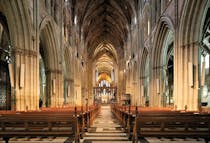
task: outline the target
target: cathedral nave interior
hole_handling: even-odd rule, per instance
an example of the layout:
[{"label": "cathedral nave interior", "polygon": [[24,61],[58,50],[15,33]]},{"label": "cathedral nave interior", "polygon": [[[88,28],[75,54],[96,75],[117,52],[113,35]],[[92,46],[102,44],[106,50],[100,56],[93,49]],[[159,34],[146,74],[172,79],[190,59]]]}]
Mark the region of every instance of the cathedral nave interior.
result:
[{"label": "cathedral nave interior", "polygon": [[[1,141],[13,141],[9,138],[17,137],[25,137],[15,130],[23,127],[28,136],[65,137],[71,133],[76,132],[73,136],[75,142],[88,142],[114,141],[110,140],[103,139],[103,133],[114,128],[113,132],[108,132],[107,137],[112,138],[109,134],[117,131],[128,138],[115,141],[132,142],[145,141],[147,136],[152,137],[182,137],[201,138],[208,142],[210,135],[206,135],[207,130],[210,131],[210,76],[210,0],[0,0],[0,116],[1,122],[0,135]],[[189,122],[176,125],[185,128],[186,132],[180,133],[173,130],[171,134],[163,132],[174,127],[181,119],[188,121],[189,117]],[[160,132],[151,131],[138,133],[148,122],[154,122],[155,127],[160,126]],[[41,129],[41,126],[49,129],[45,136],[40,132],[35,132],[34,128]],[[72,126],[71,130],[65,131],[61,130],[66,126]],[[37,124],[40,116],[47,119]],[[93,129],[95,138],[90,137]],[[159,120],[157,113],[165,120]],[[56,132],[54,128],[59,128],[63,128]],[[165,114],[172,115],[169,119]],[[190,124],[197,124],[193,128]],[[187,114],[179,114],[183,111]],[[146,142],[152,142],[149,138]],[[27,120],[19,123],[22,119]],[[200,115],[194,117],[195,113]],[[95,134],[97,131],[102,134]],[[71,122],[66,119],[71,118]],[[153,117],[155,121],[150,121]],[[169,123],[164,121],[174,121]],[[118,130],[121,126],[123,130]],[[145,137],[144,141],[140,140]],[[13,118],[17,118],[17,122]],[[84,140],[82,138],[84,132]]]}]

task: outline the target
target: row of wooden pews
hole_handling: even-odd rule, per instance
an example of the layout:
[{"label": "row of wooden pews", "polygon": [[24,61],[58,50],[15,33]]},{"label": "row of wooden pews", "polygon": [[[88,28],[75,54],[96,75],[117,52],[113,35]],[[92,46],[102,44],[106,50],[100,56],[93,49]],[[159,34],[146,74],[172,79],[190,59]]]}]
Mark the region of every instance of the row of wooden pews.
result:
[{"label": "row of wooden pews", "polygon": [[15,137],[69,137],[73,139],[77,143],[79,142],[80,138],[82,138],[85,131],[91,124],[97,115],[100,111],[100,105],[93,105],[91,106],[86,106],[84,109],[83,106],[59,108],[42,108],[42,110],[38,111],[17,112],[13,111],[0,111],[0,118],[1,122],[0,131],[0,137],[4,139],[6,143],[8,143],[10,138]]},{"label": "row of wooden pews", "polygon": [[188,138],[186,137],[195,138],[204,138],[207,143],[210,139],[210,114],[204,112],[176,111],[169,108],[155,108],[127,106],[111,105],[111,109],[114,114],[125,128],[127,133],[134,143],[137,143],[140,138],[147,137],[152,137],[181,138]]}]

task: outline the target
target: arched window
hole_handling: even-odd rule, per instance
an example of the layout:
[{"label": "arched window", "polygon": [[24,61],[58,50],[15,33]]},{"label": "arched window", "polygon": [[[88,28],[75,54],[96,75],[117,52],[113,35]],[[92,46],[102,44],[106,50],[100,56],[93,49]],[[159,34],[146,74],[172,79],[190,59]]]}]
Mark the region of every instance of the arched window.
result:
[{"label": "arched window", "polygon": [[145,73],[144,78],[145,76],[144,81],[144,91],[143,89],[144,93],[145,101],[149,103],[149,58],[147,57],[145,65],[145,71],[144,75]]},{"label": "arched window", "polygon": [[8,27],[7,24],[6,19],[0,12],[0,110],[11,110],[11,88],[10,81],[9,70],[8,66],[11,61],[10,53],[11,54],[10,50],[11,50],[9,37],[9,33],[7,27]]},{"label": "arched window", "polygon": [[200,93],[199,91],[200,96],[200,100],[201,106],[210,106],[210,17],[207,16],[210,14],[210,8],[208,8],[204,21],[202,29],[201,40],[201,45],[199,55],[200,72],[199,76],[200,82]]},{"label": "arched window", "polygon": [[163,85],[163,95],[162,102],[164,107],[167,106],[173,106],[174,100],[173,100],[174,82],[174,50],[173,46],[174,36],[173,32],[170,30],[169,29],[166,35],[165,40],[163,44],[163,53],[162,66],[163,64],[162,77],[164,82]]},{"label": "arched window", "polygon": [[39,71],[40,83],[39,98],[39,107],[47,106],[47,102],[45,101],[47,101],[46,97],[47,99],[46,94],[46,76],[45,65],[43,57],[44,56],[44,52],[42,48],[40,48],[39,61]]}]

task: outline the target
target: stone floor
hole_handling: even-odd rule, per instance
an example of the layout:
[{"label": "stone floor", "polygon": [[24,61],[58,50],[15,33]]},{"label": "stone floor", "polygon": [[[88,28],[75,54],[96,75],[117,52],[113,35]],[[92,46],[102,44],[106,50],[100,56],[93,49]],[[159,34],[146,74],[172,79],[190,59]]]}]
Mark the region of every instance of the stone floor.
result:
[{"label": "stone floor", "polygon": [[[109,106],[102,106],[101,111],[101,112],[96,119],[93,124],[88,130],[89,131],[85,133],[84,138],[80,140],[81,142],[82,143],[131,143],[131,141],[129,141],[127,136],[124,132],[124,130],[119,123],[114,117],[111,112]],[[9,143],[72,143],[72,139],[70,139],[66,137],[62,137],[52,138],[48,137],[50,138],[14,138],[10,139]],[[162,138],[148,137],[146,138],[142,139],[138,142],[141,143],[204,143],[206,142],[202,139],[198,139],[186,138],[188,139],[172,138],[174,139]],[[4,143],[1,138],[0,139],[0,143]]]},{"label": "stone floor", "polygon": [[[127,135],[125,134],[123,129],[119,123],[112,114],[109,106],[102,106],[101,111],[101,112],[91,127],[85,135],[84,139],[81,141],[84,143],[131,143],[131,141],[129,141]],[[139,143],[204,143],[206,142],[202,139],[198,139],[186,138],[188,139],[172,138],[174,139],[162,138],[149,137],[139,140]]]},{"label": "stone floor", "polygon": [[85,133],[84,138],[81,142],[86,143],[125,143],[131,143],[131,141],[129,141],[127,135],[125,134],[123,129],[119,123],[113,116],[110,110],[110,107],[108,106],[102,106],[101,108],[101,112],[96,119],[91,127],[92,128],[89,128],[87,133]]}]

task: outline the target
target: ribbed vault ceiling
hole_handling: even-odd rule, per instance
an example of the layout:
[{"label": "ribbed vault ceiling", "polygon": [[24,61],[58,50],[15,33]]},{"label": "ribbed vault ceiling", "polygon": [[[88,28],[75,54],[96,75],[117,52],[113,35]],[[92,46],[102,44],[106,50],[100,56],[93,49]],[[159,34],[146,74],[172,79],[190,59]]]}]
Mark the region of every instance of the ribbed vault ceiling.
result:
[{"label": "ribbed vault ceiling", "polygon": [[114,64],[118,63],[117,62],[116,58],[117,56],[116,50],[113,46],[113,45],[106,43],[102,43],[98,45],[93,54],[93,58],[95,59],[96,63],[96,69],[98,70],[99,74],[104,72],[108,74],[110,74],[111,70],[114,68]]},{"label": "ribbed vault ceiling", "polygon": [[128,33],[131,22],[135,14],[135,7],[137,4],[137,0],[75,0],[76,9],[75,10],[75,16],[77,16],[78,22],[80,26],[81,32],[82,33],[85,40],[85,44],[88,49],[89,54],[91,54],[90,57],[100,43],[109,43],[113,45],[116,49],[116,50],[119,55],[117,56],[123,56],[123,51],[124,53],[123,46],[127,38]]},{"label": "ribbed vault ceiling", "polygon": [[84,40],[85,46],[88,52],[88,57],[96,62],[96,69],[101,73],[106,73],[109,75],[115,64],[117,64],[117,60],[124,57],[124,46],[127,41],[127,39],[130,29],[132,21],[136,15],[136,8],[138,4],[138,0],[71,0],[74,20],[74,24],[79,25],[79,31]]}]

